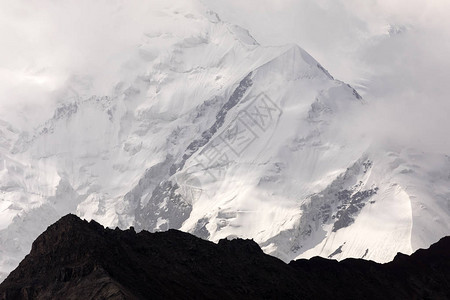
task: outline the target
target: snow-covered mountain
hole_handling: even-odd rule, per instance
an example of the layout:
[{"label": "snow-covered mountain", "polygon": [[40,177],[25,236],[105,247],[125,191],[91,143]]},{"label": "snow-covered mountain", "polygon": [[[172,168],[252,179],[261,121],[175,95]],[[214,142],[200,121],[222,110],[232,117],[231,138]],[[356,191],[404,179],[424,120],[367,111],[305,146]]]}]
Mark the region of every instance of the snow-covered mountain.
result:
[{"label": "snow-covered mountain", "polygon": [[343,138],[339,133],[341,123],[370,107],[352,87],[332,77],[313,57],[296,45],[269,47],[259,45],[245,29],[221,21],[218,15],[195,2],[180,1],[175,7],[154,10],[155,26],[144,33],[124,66],[123,78],[118,78],[107,94],[97,95],[90,90],[90,79],[76,80],[61,96],[52,118],[30,131],[4,121],[0,121],[0,271],[3,277],[14,268],[30,249],[32,241],[49,225],[70,211],[83,218],[96,220],[106,226],[154,231],[176,228],[213,241],[228,237],[254,238],[266,252],[286,260],[317,255],[339,259],[357,257],[383,262],[391,260],[397,252],[410,253],[420,247],[426,247],[450,232],[450,158],[444,154],[422,152],[395,144],[372,145],[369,138]]}]

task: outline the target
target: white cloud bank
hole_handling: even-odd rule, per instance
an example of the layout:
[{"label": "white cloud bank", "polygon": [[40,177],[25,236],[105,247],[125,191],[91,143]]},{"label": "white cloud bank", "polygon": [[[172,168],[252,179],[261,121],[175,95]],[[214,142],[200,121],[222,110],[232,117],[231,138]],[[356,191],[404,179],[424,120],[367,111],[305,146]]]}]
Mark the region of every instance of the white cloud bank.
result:
[{"label": "white cloud bank", "polygon": [[[36,111],[38,103],[41,114],[33,114],[33,123],[51,114],[52,104],[60,97],[60,93],[69,85],[76,86],[79,93],[85,90],[89,93],[100,95],[109,93],[114,84],[127,76],[133,78],[131,73],[136,71],[136,66],[127,65],[138,50],[138,46],[146,32],[157,25],[155,15],[174,5],[174,1],[154,0],[150,1],[96,0],[65,0],[61,1],[45,0],[1,0],[0,5],[0,40],[2,44],[0,48],[0,118],[11,120],[11,112],[20,112],[25,119],[29,110]],[[183,5],[180,0],[174,6]]]},{"label": "white cloud bank", "polygon": [[[369,108],[347,123],[341,131],[347,135],[369,134],[378,139],[395,139],[430,151],[449,152],[450,106],[448,87],[450,80],[450,2],[444,0],[246,0],[201,0],[205,5],[218,12],[222,19],[246,27],[260,43],[268,45],[297,43],[309,52],[336,77],[355,86],[371,104]],[[51,114],[52,105],[68,82],[88,82],[84,87],[94,94],[106,93],[118,77],[131,72],[126,66],[145,31],[155,25],[150,13],[173,5],[174,1],[68,0],[64,1],[42,0],[2,0],[0,6],[0,117],[11,121],[13,111],[23,114],[22,124],[30,114],[37,122]]]},{"label": "white cloud bank", "polygon": [[244,1],[234,0],[223,1],[219,0],[203,0],[226,19],[248,28],[255,38],[265,44],[281,44],[295,42],[307,50],[336,77],[355,86],[370,104],[370,108],[346,124],[348,130],[340,130],[346,134],[371,134],[377,142],[396,140],[401,144],[421,148],[427,151],[450,152],[450,94],[448,90],[450,79],[450,1],[442,0],[316,0],[248,0]]}]

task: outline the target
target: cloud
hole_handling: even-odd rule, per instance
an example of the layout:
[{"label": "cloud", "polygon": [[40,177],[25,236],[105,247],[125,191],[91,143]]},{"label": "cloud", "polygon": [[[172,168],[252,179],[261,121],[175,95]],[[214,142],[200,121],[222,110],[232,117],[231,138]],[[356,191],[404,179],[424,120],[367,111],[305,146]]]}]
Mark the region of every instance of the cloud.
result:
[{"label": "cloud", "polygon": [[[42,114],[35,114],[33,121],[37,123],[51,115],[54,103],[60,98],[60,94],[66,87],[76,85],[78,91],[93,94],[108,94],[115,83],[125,78],[134,78],[130,72],[137,72],[136,68],[133,70],[127,69],[127,64],[135,53],[144,33],[155,24],[152,13],[166,7],[164,1],[111,1],[67,0],[63,1],[43,0],[5,0],[0,2],[0,39],[2,43],[0,50],[0,118],[18,122],[11,116],[15,113],[25,116],[24,112],[29,109],[41,109]],[[27,124],[29,120],[22,119],[21,125]]]},{"label": "cloud", "polygon": [[202,0],[220,13],[224,19],[248,28],[255,38],[265,44],[283,44],[293,42],[297,43],[310,53],[336,77],[355,86],[370,104],[345,123],[340,123],[340,134],[346,136],[369,136],[377,143],[393,142],[419,148],[427,151],[450,152],[450,146],[447,141],[450,133],[450,119],[446,116],[450,111],[450,99],[447,88],[450,77],[450,43],[450,2],[443,0],[370,0],[366,1],[350,0],[326,0],[312,1],[308,0],[248,1],[229,0],[225,3],[219,0]]},{"label": "cloud", "polygon": [[[450,109],[447,87],[450,76],[450,2],[443,0],[258,0],[201,0],[205,5],[218,12],[222,19],[246,27],[262,45],[277,45],[295,42],[310,53],[336,77],[355,86],[371,104],[346,124],[342,124],[342,134],[352,134],[355,127],[362,128],[361,134],[372,136],[377,143],[384,139],[402,141],[428,150],[450,152],[447,140],[449,134],[450,122],[446,116]],[[156,12],[163,11],[169,6],[185,5],[186,1],[64,0],[5,0],[0,2],[0,101],[0,119],[19,121],[13,113],[20,113],[22,126],[38,123],[50,115],[54,104],[60,97],[63,90],[71,85],[76,85],[78,90],[93,94],[107,94],[117,81],[133,77],[139,70],[137,66],[130,67],[130,59],[134,54],[144,32],[158,25]],[[26,118],[32,111],[33,122]]]}]

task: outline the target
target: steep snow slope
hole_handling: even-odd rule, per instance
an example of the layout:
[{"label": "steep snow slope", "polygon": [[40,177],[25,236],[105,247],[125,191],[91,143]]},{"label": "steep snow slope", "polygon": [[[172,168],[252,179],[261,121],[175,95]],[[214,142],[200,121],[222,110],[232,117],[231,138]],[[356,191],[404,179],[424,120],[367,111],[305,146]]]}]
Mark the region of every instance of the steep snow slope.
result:
[{"label": "steep snow slope", "polygon": [[382,262],[392,259],[398,251],[410,253],[419,247],[425,247],[450,232],[450,161],[445,155],[418,153],[411,149],[386,146],[372,147],[369,141],[338,138],[339,122],[369,107],[353,88],[335,79],[316,61],[298,46],[262,47],[244,29],[222,22],[217,15],[192,1],[180,1],[175,4],[157,6],[151,15],[155,20],[155,27],[144,33],[123,68],[123,74],[105,95],[94,95],[89,80],[74,82],[61,99],[52,118],[31,132],[25,132],[5,122],[0,123],[0,271],[6,273],[13,269],[29,250],[36,236],[62,215],[73,212],[83,218],[96,220],[107,226],[126,228],[130,226],[153,231],[178,228],[215,241],[227,237],[254,238],[266,252],[287,260],[318,255],[336,258],[361,257]]}]

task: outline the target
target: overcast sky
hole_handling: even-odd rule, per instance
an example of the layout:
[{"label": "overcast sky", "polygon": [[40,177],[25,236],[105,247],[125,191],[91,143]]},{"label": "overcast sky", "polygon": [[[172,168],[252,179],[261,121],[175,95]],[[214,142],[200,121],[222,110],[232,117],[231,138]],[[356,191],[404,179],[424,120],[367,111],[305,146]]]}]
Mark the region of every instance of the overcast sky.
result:
[{"label": "overcast sky", "polygon": [[[219,13],[222,19],[246,27],[262,45],[276,45],[296,43],[313,55],[332,75],[353,85],[371,105],[370,110],[347,124],[349,131],[362,128],[371,135],[411,141],[427,150],[450,152],[449,137],[450,122],[448,116],[450,112],[450,101],[447,90],[450,80],[450,1],[446,0],[228,0],[200,0],[207,6]],[[106,85],[115,78],[109,78],[126,59],[128,53],[151,22],[146,13],[153,6],[153,1],[68,0],[64,1],[42,0],[1,0],[0,5],[0,92],[0,118],[7,118],[13,110],[25,113],[29,110],[36,111],[35,103],[39,103],[44,117],[48,105],[58,97],[57,91],[72,75],[85,73]]]}]

